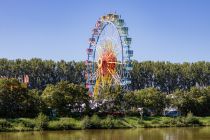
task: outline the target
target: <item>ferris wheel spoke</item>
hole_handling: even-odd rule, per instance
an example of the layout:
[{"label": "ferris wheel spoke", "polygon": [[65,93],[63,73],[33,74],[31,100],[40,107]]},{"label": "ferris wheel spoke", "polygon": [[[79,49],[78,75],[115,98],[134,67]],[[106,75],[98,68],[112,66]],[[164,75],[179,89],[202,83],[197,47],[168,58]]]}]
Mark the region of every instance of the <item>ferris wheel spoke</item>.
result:
[{"label": "ferris wheel spoke", "polygon": [[120,82],[120,80],[118,79],[120,79],[118,74],[115,73],[114,75],[108,68],[108,70],[114,80],[115,84],[121,83]]},{"label": "ferris wheel spoke", "polygon": [[110,69],[108,68],[107,67],[108,72],[112,75],[112,73]]},{"label": "ferris wheel spoke", "polygon": [[113,64],[121,64],[122,66],[122,63],[115,61],[117,62],[108,62],[106,63]]},{"label": "ferris wheel spoke", "polygon": [[120,79],[118,75],[116,74],[117,75],[112,75],[113,79],[115,79],[115,83],[118,84],[120,83]]},{"label": "ferris wheel spoke", "polygon": [[97,50],[97,55],[100,56],[102,54],[98,51]]}]

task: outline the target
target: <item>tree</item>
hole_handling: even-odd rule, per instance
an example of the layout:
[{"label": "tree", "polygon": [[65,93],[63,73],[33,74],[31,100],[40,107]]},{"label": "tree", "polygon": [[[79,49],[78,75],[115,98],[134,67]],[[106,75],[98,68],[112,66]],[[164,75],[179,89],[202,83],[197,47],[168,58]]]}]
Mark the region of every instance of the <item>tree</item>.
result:
[{"label": "tree", "polygon": [[38,101],[38,100],[34,95],[28,94],[28,90],[26,85],[25,84],[21,84],[18,80],[14,79],[0,79],[0,116],[3,117],[33,117],[37,115],[39,111],[38,106],[39,106]]},{"label": "tree", "polygon": [[100,91],[100,94],[96,97],[94,98],[96,98],[96,102],[97,102],[99,106],[98,106],[97,110],[101,112],[109,112],[111,113],[116,112],[120,112],[124,111],[124,97],[123,97],[125,93],[124,92],[122,88],[123,87],[117,86],[111,86],[111,87],[107,85]]},{"label": "tree", "polygon": [[77,113],[81,113],[87,111],[85,110],[89,109],[89,97],[87,94],[87,90],[85,87],[81,86],[66,82],[67,81],[62,81],[55,85],[48,85],[43,92],[43,93],[41,96],[43,100],[49,108],[56,109],[59,116],[65,116]]},{"label": "tree", "polygon": [[195,115],[199,116],[203,116],[210,115],[210,87],[204,88],[199,88],[193,87],[189,90],[191,91],[185,91],[177,90],[173,96],[172,103],[175,106],[181,111],[183,115],[187,115],[187,113],[191,112]]},{"label": "tree", "polygon": [[[145,88],[147,89],[137,90],[130,94],[132,94],[133,98],[130,98],[127,103],[131,104],[129,105],[134,105],[135,108],[141,107],[149,109],[156,115],[162,115],[163,110],[166,106],[167,101],[166,100],[166,95],[157,90],[158,89],[152,88]],[[126,96],[129,97],[129,95]],[[129,94],[131,93],[126,93]],[[128,97],[127,99],[129,99]]]}]

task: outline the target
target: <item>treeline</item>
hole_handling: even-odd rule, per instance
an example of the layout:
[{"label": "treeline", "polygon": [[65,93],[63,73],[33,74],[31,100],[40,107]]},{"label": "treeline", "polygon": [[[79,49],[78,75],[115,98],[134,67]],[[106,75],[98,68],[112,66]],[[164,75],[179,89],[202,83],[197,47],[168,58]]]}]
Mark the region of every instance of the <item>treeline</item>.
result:
[{"label": "treeline", "polygon": [[94,114],[103,115],[101,116],[112,115],[139,115],[138,108],[144,108],[145,110],[144,115],[148,115],[146,111],[150,110],[154,115],[163,115],[163,112],[166,107],[176,107],[180,111],[183,116],[190,112],[197,116],[206,116],[210,115],[210,87],[200,88],[192,87],[189,91],[177,90],[172,94],[168,95],[163,93],[159,90],[155,88],[147,88],[139,90],[131,91],[126,92],[119,87],[111,88],[104,89],[103,93],[96,98],[94,103],[92,99],[87,93],[87,89],[83,86],[75,84],[70,83],[66,81],[62,81],[54,85],[50,84],[43,90],[32,89],[28,89],[24,83],[20,83],[17,79],[0,79],[0,118],[36,117],[41,112],[49,116],[55,117],[81,117],[86,115],[91,116]]},{"label": "treeline", "polygon": [[11,78],[22,79],[24,75],[28,75],[29,77],[29,87],[32,89],[44,89],[47,85],[48,84],[55,84],[63,80],[68,81],[72,83],[79,84],[84,84],[85,80],[84,78],[84,74],[85,66],[83,62],[73,62],[75,61],[67,62],[62,60],[57,62],[50,60],[43,60],[35,58],[34,59],[28,60],[22,59],[10,60],[4,59],[0,59],[0,78],[2,77]]},{"label": "treeline", "polygon": [[[131,72],[131,79],[132,83],[131,85],[131,89],[135,90],[147,88],[151,87],[159,89],[161,92],[170,93],[174,92],[178,89],[189,91],[191,87],[205,87],[210,85],[210,62],[204,62],[204,61],[192,63],[186,63],[178,64],[180,63],[160,62],[155,62],[149,61],[141,62],[133,61],[133,69]],[[75,84],[84,85],[85,83],[85,66],[84,62],[76,62],[72,61],[68,62],[64,61],[60,61],[56,62],[51,60],[44,60],[33,58],[35,59],[28,60],[20,59],[14,60],[0,59],[0,77],[15,78],[21,78],[25,75],[28,75],[30,80],[29,86],[31,89],[35,88],[43,90],[48,84],[55,84],[63,80],[68,81]]]},{"label": "treeline", "polygon": [[140,62],[134,61],[133,64],[134,68],[133,69],[131,78],[132,80],[132,88],[136,90],[137,89],[145,89],[143,88],[153,87],[158,89],[163,92],[170,93],[174,92],[177,89],[184,90],[188,90],[192,87],[196,86],[197,87],[205,87],[210,85],[210,62],[206,62],[202,61],[193,63],[187,63],[179,64],[181,63],[160,62],[154,62],[150,61],[144,62]]}]

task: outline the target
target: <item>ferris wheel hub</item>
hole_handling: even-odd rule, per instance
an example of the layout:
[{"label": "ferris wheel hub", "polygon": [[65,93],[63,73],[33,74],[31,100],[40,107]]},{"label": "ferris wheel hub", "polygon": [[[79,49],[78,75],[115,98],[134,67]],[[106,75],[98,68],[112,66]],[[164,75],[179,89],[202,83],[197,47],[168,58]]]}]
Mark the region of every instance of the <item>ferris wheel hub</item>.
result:
[{"label": "ferris wheel hub", "polygon": [[106,76],[110,75],[110,76],[112,75],[115,70],[116,72],[116,66],[117,58],[113,50],[109,48],[110,49],[104,50],[104,51],[101,55],[98,60],[98,67],[99,71],[102,76]]}]

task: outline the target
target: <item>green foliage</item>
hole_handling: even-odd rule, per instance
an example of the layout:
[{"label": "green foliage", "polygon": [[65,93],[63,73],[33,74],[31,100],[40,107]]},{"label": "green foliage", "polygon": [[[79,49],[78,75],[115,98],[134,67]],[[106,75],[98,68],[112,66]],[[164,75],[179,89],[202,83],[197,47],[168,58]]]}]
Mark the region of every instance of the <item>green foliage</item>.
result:
[{"label": "green foliage", "polygon": [[144,123],[145,122],[141,119],[138,119],[138,123],[139,125],[143,125]]},{"label": "green foliage", "polygon": [[28,94],[28,90],[25,84],[21,84],[18,80],[14,79],[0,79],[0,117],[7,117],[11,118],[16,117],[24,117],[35,116],[39,111],[38,107],[39,107],[38,99],[34,96]]},{"label": "green foliage", "polygon": [[34,128],[36,124],[35,125],[35,120],[34,119],[24,118],[18,118],[14,120],[13,123],[16,124],[21,124],[23,127],[33,130],[33,128]]},{"label": "green foliage", "polygon": [[83,70],[85,69],[85,64],[82,62],[77,62],[77,63],[73,61],[69,62],[66,62],[62,60],[57,62],[50,60],[43,60],[36,58],[34,58],[30,60],[21,59],[11,60],[4,59],[0,59],[0,76],[5,76],[9,78],[11,77],[15,78],[23,76],[24,74],[28,74],[30,79],[30,87],[33,88],[43,89],[45,88],[47,84],[55,84],[62,80],[66,80],[72,83],[77,84],[84,82]]},{"label": "green foliage", "polygon": [[37,130],[43,130],[47,129],[48,125],[49,119],[45,114],[41,113],[40,113],[35,120],[35,125],[37,126],[35,126]]},{"label": "green foliage", "polygon": [[104,119],[100,118],[96,115],[93,115],[93,116],[89,118],[90,117],[86,116],[82,119],[81,125],[82,123],[82,127],[83,129],[88,128],[103,128],[108,129],[117,127],[116,121],[115,121],[113,117],[109,115],[105,118]]},{"label": "green foliage", "polygon": [[114,87],[106,86],[100,91],[102,93],[96,98],[98,99],[96,99],[98,103],[102,104],[98,109],[98,111],[103,112],[118,112],[123,110],[124,108],[124,103],[123,105],[124,99],[123,97],[124,93],[124,92],[122,88],[123,87],[117,86]]},{"label": "green foliage", "polygon": [[132,80],[132,89],[138,90],[150,87],[154,87],[160,89],[161,92],[171,93],[175,91],[176,89],[187,90],[196,85],[196,84],[202,87],[210,85],[209,79],[210,71],[210,63],[202,61],[194,63],[186,63],[180,64],[176,63],[164,62],[157,62],[147,61],[139,63],[140,62],[134,61],[133,64],[133,71],[131,72]]},{"label": "green foliage", "polygon": [[[125,97],[126,101],[129,105],[133,105],[129,107],[132,107],[136,107],[136,108],[140,107],[147,108],[153,111],[157,115],[162,115],[162,112],[166,105],[166,95],[157,90],[158,89],[152,88],[146,88],[148,89],[139,90],[129,93],[129,91]],[[131,94],[132,96],[128,95]],[[128,105],[127,106],[128,108],[129,106]]]},{"label": "green foliage", "polygon": [[109,129],[114,127],[114,125],[113,116],[108,115],[105,119],[102,120],[101,124],[103,128],[105,128]]},{"label": "green foliage", "polygon": [[171,104],[178,107],[178,108],[182,113],[183,115],[187,115],[188,112],[192,112],[194,114],[198,116],[203,116],[210,115],[210,89],[209,87],[205,88],[197,88],[193,87],[188,91],[183,91],[177,90],[173,95],[173,99],[171,100]]},{"label": "green foliage", "polygon": [[97,116],[99,115],[94,114],[90,119],[90,128],[100,128],[100,124],[101,126],[100,121],[101,121],[99,117]]},{"label": "green foliage", "polygon": [[166,117],[146,117],[142,120],[138,117],[127,117],[121,118],[117,117],[115,118],[112,116],[106,116],[105,118],[101,118],[96,115],[94,115],[91,117],[85,116],[85,117],[81,119],[77,118],[78,119],[72,118],[57,118],[50,120],[44,114],[40,114],[37,118],[31,119],[27,118],[9,119],[8,120],[4,119],[0,119],[0,131],[23,131],[44,130],[62,130],[83,129],[103,129],[124,128],[135,128],[142,127],[146,128],[157,127],[180,127],[201,126],[209,126],[209,117],[196,117],[189,113],[186,117],[178,117],[174,118]]},{"label": "green foliage", "polygon": [[189,124],[193,125],[197,124],[201,124],[201,123],[198,118],[194,117],[192,113],[190,111],[190,114],[189,112],[185,118],[186,123]]},{"label": "green foliage", "polygon": [[91,128],[90,120],[89,116],[86,116],[82,119],[81,124],[82,129],[89,128]]},{"label": "green foliage", "polygon": [[[65,81],[62,81],[55,85],[48,85],[43,92],[42,96],[41,94],[42,99],[47,106],[53,109],[56,109],[59,116],[66,116],[70,115],[74,112],[75,113],[80,112],[84,112],[88,110],[89,108],[89,96],[85,93],[87,93],[87,89],[86,89],[82,86],[77,85],[69,83]],[[85,104],[85,108],[84,109],[83,104]]]},{"label": "green foliage", "polygon": [[174,126],[181,127],[192,126],[196,125],[198,126],[203,125],[198,118],[192,115],[192,113],[187,113],[189,114],[185,117],[181,117],[171,118],[164,121],[161,121],[161,126]]},{"label": "green foliage", "polygon": [[153,124],[158,124],[159,122],[160,121],[155,119],[150,122]]},{"label": "green foliage", "polygon": [[0,131],[5,131],[6,129],[11,127],[11,123],[9,122],[5,119],[0,119]]},{"label": "green foliage", "polygon": [[49,122],[48,127],[50,130],[65,130],[76,129],[76,120],[72,118],[61,118],[58,120],[54,120]]}]

